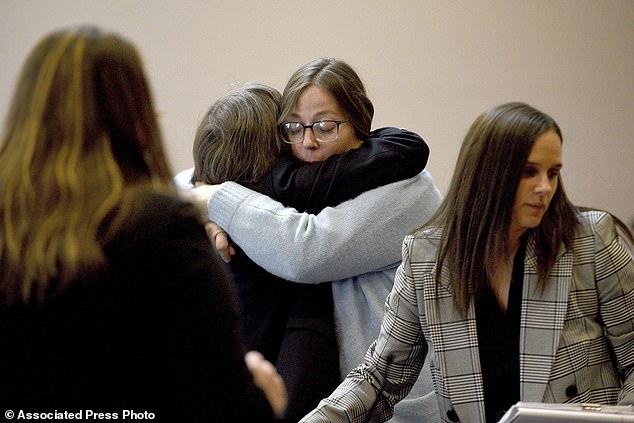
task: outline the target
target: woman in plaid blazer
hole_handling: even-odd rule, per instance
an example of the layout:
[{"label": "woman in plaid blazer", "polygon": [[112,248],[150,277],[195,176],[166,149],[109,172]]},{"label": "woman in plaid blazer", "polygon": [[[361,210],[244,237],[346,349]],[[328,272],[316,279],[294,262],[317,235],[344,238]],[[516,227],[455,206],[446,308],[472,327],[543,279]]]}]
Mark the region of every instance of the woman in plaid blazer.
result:
[{"label": "woman in plaid blazer", "polygon": [[301,422],[385,421],[391,417],[394,404],[408,393],[425,359],[429,359],[443,422],[495,422],[516,401],[564,403],[634,404],[634,262],[616,232],[613,218],[604,211],[579,211],[567,199],[559,173],[562,166],[562,133],[553,118],[523,103],[507,103],[485,112],[474,122],[464,140],[451,185],[441,207],[427,225],[404,239],[403,262],[396,274],[394,287],[386,301],[386,310],[379,338],[371,345],[362,364],[351,372],[338,388]]}]

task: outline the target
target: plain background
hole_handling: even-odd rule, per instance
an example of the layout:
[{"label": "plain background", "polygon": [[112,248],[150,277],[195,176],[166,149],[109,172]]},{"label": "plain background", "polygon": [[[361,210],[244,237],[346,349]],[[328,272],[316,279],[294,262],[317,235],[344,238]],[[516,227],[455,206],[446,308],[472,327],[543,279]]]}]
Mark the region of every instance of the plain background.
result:
[{"label": "plain background", "polygon": [[174,172],[191,166],[193,136],[200,117],[216,98],[240,82],[259,81],[281,90],[294,70],[316,57],[331,56],[345,60],[358,71],[376,108],[374,127],[401,126],[421,134],[432,148],[428,167],[441,191],[446,191],[454,166],[458,149],[469,125],[483,110],[506,101],[524,101],[552,115],[564,132],[564,184],[574,203],[608,209],[628,223],[634,223],[634,141],[634,1],[630,0],[349,0],[267,0],[257,1],[195,0],[163,1],[135,0],[2,0],[0,15],[0,114],[3,123],[19,70],[28,52],[41,37],[60,27],[90,22],[118,32],[132,41],[141,52],[161,117],[161,124]]}]

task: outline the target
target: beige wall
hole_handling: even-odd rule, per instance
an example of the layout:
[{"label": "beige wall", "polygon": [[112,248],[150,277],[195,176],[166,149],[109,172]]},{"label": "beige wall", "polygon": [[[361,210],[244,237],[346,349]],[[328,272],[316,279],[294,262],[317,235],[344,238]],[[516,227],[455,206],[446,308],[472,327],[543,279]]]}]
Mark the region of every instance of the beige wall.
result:
[{"label": "beige wall", "polygon": [[393,125],[417,131],[429,142],[432,152],[428,166],[443,192],[449,183],[459,144],[469,124],[485,108],[511,100],[524,100],[551,114],[564,130],[564,177],[569,194],[575,203],[607,208],[628,222],[634,221],[634,166],[634,0],[427,0],[413,1],[339,0],[264,0],[260,1],[190,0],[169,1],[129,0],[2,0],[0,19],[0,115],[4,121],[17,72],[27,52],[40,37],[59,26],[90,22],[118,31],[130,38],[142,51],[158,105],[163,111],[162,124],[174,170],[190,167],[192,138],[198,119],[211,102],[234,84],[257,79],[281,90],[293,70],[313,58],[326,55],[341,58],[353,65],[363,78],[376,109],[375,126]]}]

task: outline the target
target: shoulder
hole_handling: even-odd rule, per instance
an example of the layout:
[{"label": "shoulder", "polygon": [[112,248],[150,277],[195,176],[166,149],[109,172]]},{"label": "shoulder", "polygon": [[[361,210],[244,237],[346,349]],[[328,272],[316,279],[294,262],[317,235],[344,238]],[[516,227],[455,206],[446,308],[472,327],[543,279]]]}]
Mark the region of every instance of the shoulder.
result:
[{"label": "shoulder", "polygon": [[364,144],[367,148],[371,147],[386,151],[391,151],[396,154],[414,153],[419,156],[421,155],[427,160],[429,153],[429,147],[421,136],[416,133],[401,128],[391,127],[384,127],[373,130],[370,134],[368,138],[364,140]]},{"label": "shoulder", "polygon": [[388,214],[394,217],[409,213],[414,222],[409,231],[425,223],[442,202],[442,196],[432,180],[428,171],[425,170],[413,177],[381,186],[367,191],[351,201],[346,202],[353,206],[367,210],[367,205],[370,201],[373,207],[372,214]]},{"label": "shoulder", "polygon": [[588,257],[594,257],[594,260],[598,263],[604,264],[609,263],[607,271],[613,271],[625,266],[628,262],[632,260],[632,252],[628,248],[628,240],[626,234],[619,234],[614,218],[610,213],[600,210],[586,210],[577,213],[579,222],[573,243],[573,252],[577,258]]},{"label": "shoulder", "polygon": [[378,192],[386,191],[401,199],[400,201],[422,199],[426,201],[426,207],[435,210],[440,204],[442,200],[442,195],[435,184],[429,171],[425,170],[410,178],[394,182],[375,189]]},{"label": "shoulder", "polygon": [[162,237],[172,234],[181,232],[185,233],[192,230],[199,231],[204,229],[200,214],[193,204],[175,195],[156,193],[144,193],[135,199],[132,211],[124,226],[124,232],[134,232],[138,234],[146,234],[153,237]]},{"label": "shoulder", "polygon": [[382,127],[374,130],[369,133],[369,138],[379,138],[402,137],[409,138],[413,139],[422,140],[421,136],[411,131],[409,131],[403,128],[391,127]]},{"label": "shoulder", "polygon": [[587,233],[600,236],[604,243],[612,242],[616,238],[619,242],[627,251],[631,257],[634,257],[634,238],[631,231],[626,224],[615,216],[603,210],[590,210],[586,209],[579,213],[581,226],[581,232],[585,231]]},{"label": "shoulder", "polygon": [[409,260],[413,262],[435,262],[437,257],[437,252],[442,240],[442,228],[434,227],[420,229],[405,237],[403,244],[403,251],[404,259],[407,254]]},{"label": "shoulder", "polygon": [[193,174],[194,167],[187,169],[181,171],[173,177],[174,182],[178,188],[185,190],[193,188],[191,183],[191,179]]},{"label": "shoulder", "polygon": [[443,233],[443,228],[436,226],[432,226],[428,227],[425,227],[417,230],[407,237],[407,238],[420,240],[426,242],[439,242],[442,237]]},{"label": "shoulder", "polygon": [[582,238],[590,236],[597,236],[609,242],[616,237],[616,230],[614,220],[609,212],[598,210],[587,210],[585,211],[579,211],[577,215],[579,223],[577,231],[576,238]]},{"label": "shoulder", "polygon": [[141,195],[138,199],[136,210],[137,214],[148,215],[156,219],[171,219],[179,217],[184,217],[189,218],[197,216],[196,210],[192,203],[176,195],[157,193],[146,193]]},{"label": "shoulder", "polygon": [[147,275],[149,279],[169,280],[167,286],[172,286],[170,278],[179,273],[178,279],[196,279],[195,273],[205,268],[204,274],[212,271],[214,252],[208,238],[198,210],[194,205],[176,196],[156,193],[143,193],[134,200],[133,208],[117,232],[103,247],[112,266],[137,274]]}]

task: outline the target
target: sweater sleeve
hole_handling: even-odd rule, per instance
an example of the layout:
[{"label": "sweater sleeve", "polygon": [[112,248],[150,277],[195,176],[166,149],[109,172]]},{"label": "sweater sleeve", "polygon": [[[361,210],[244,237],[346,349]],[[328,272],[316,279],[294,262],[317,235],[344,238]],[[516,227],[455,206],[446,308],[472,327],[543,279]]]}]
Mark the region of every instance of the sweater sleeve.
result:
[{"label": "sweater sleeve", "polygon": [[281,203],[234,183],[224,183],[208,202],[209,217],[227,231],[235,243],[240,246],[251,259],[268,271],[286,280],[307,283],[318,283],[342,279],[377,270],[400,262],[400,247],[405,236],[426,221],[441,203],[441,195],[426,170],[415,177],[373,189],[334,208],[329,207],[317,214],[299,213],[296,209],[284,207]]},{"label": "sweater sleeve", "polygon": [[360,147],[339,155],[334,155],[321,162],[306,164],[300,162],[292,156],[285,156],[280,159],[272,171],[256,184],[246,185],[256,191],[267,195],[296,210],[317,213],[327,206],[334,206],[353,198],[368,190],[397,181],[413,177],[425,168],[429,155],[429,148],[423,139],[415,133],[403,129],[388,127],[374,130]]}]

